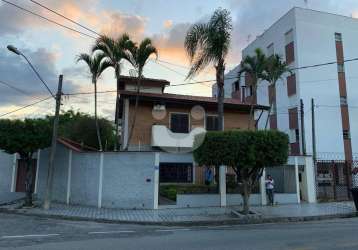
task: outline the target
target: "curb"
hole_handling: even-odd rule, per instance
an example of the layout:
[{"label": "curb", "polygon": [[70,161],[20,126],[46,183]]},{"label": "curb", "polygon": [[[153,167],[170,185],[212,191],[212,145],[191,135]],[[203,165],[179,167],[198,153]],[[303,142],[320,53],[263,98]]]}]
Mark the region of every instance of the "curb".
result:
[{"label": "curb", "polygon": [[26,211],[19,211],[12,209],[8,209],[0,208],[0,213],[9,214],[13,214],[26,216],[30,216],[39,218],[56,219],[66,220],[73,221],[83,221],[104,223],[115,224],[127,224],[146,225],[169,226],[206,226],[229,225],[245,225],[256,224],[279,223],[293,223],[297,222],[318,221],[336,219],[351,218],[358,217],[358,212],[354,212],[341,214],[323,215],[313,216],[291,217],[258,218],[242,218],[238,219],[236,218],[221,220],[186,221],[180,222],[171,222],[139,221],[116,220],[104,219],[88,218],[77,216],[69,216],[48,214],[30,213]]}]

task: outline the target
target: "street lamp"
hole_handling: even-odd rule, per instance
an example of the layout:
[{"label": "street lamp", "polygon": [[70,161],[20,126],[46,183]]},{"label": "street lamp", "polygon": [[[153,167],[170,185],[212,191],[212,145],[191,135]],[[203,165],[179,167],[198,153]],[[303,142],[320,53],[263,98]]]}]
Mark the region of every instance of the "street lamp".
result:
[{"label": "street lamp", "polygon": [[7,48],[10,51],[14,53],[23,57],[28,63],[37,76],[49,92],[50,93],[52,97],[56,99],[55,95],[52,92],[48,86],[42,78],[38,72],[32,64],[25,55],[14,46],[12,45],[8,45]]},{"label": "street lamp", "polygon": [[47,179],[47,183],[45,193],[44,205],[44,209],[48,210],[50,208],[52,193],[53,180],[54,172],[54,160],[56,149],[57,139],[58,133],[59,115],[61,102],[62,88],[63,75],[60,75],[59,78],[58,88],[56,96],[52,93],[48,86],[34,67],[25,55],[14,46],[8,44],[7,49],[12,52],[23,57],[28,63],[37,76],[43,84],[47,89],[51,95],[56,101],[55,118],[54,118],[52,139],[50,152],[49,163]]}]

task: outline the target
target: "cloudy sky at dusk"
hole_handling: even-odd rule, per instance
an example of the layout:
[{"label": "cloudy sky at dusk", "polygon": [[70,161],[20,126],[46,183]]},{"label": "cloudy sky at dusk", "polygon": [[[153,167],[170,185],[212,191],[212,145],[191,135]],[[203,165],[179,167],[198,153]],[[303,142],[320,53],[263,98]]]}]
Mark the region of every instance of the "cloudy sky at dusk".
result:
[{"label": "cloudy sky at dusk", "polygon": [[[307,0],[307,6],[304,0],[172,0],[128,0],[124,1],[112,0],[36,0],[39,2],[92,29],[115,37],[127,31],[134,40],[139,41],[145,37],[150,37],[159,51],[159,61],[148,63],[143,74],[148,77],[167,79],[172,85],[184,83],[188,68],[188,60],[183,49],[183,42],[187,30],[194,22],[206,20],[217,7],[227,8],[231,11],[234,24],[230,54],[227,59],[227,71],[240,62],[242,49],[276,20],[294,6],[298,6],[350,16],[358,17],[358,0]],[[58,74],[64,74],[64,93],[92,91],[92,87],[85,65],[75,62],[76,54],[89,51],[94,39],[67,30],[16,8],[0,0],[0,80],[10,84],[23,92],[16,91],[0,83],[0,115],[47,96],[46,91],[25,62],[20,58],[6,49],[6,45],[12,44],[20,49],[33,63],[49,84],[52,90],[56,89]],[[55,21],[94,36],[96,35],[57,16],[27,0],[7,0]],[[53,99],[4,117],[16,117],[35,116],[53,113]],[[63,110],[73,108],[92,113],[92,96],[81,95],[64,99]],[[167,92],[183,94],[211,95],[211,83],[167,88]],[[100,94],[99,99],[99,108],[103,116],[112,117],[115,100],[115,94]],[[99,82],[99,91],[116,89],[113,70],[107,70]],[[190,81],[215,79],[215,75],[209,67],[206,71]],[[122,73],[128,75],[130,65],[123,65]]]}]

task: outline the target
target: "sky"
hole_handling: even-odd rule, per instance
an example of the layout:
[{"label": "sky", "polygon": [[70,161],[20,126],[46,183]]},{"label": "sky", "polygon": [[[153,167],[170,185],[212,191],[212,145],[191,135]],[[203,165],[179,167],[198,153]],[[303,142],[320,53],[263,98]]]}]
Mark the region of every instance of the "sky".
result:
[{"label": "sky", "polygon": [[[232,41],[226,64],[227,71],[239,64],[241,59],[241,50],[290,9],[297,6],[349,16],[358,17],[358,0],[352,0],[188,0],[128,0],[124,1],[112,0],[36,0],[40,3],[100,33],[117,37],[126,31],[134,41],[139,42],[146,37],[151,38],[159,53],[158,61],[150,60],[145,67],[144,76],[169,80],[172,85],[203,80],[214,80],[215,74],[212,66],[193,79],[185,80],[190,64],[183,47],[186,32],[193,23],[206,21],[215,10],[220,7],[230,10],[233,21]],[[12,44],[28,57],[48,84],[53,92],[57,90],[58,74],[64,74],[63,93],[93,92],[90,75],[84,63],[76,63],[76,56],[80,53],[89,53],[95,39],[65,29],[33,15],[24,12],[0,0],[0,118],[14,118],[37,117],[54,113],[54,100],[50,99],[25,109],[6,115],[5,114],[46,97],[48,93],[23,59],[7,50],[5,46]],[[92,36],[96,35],[46,10],[28,0],[6,0],[52,20]],[[62,110],[74,109],[93,114],[93,95],[76,95],[63,98]],[[166,92],[183,94],[211,96],[211,83],[167,87]],[[113,119],[115,99],[115,95],[111,93],[99,94],[99,112],[102,117]],[[115,81],[113,69],[107,69],[98,82],[98,91],[115,90]],[[128,75],[131,67],[124,62],[122,69],[123,75]],[[1,81],[11,85],[16,90],[5,85]]]}]

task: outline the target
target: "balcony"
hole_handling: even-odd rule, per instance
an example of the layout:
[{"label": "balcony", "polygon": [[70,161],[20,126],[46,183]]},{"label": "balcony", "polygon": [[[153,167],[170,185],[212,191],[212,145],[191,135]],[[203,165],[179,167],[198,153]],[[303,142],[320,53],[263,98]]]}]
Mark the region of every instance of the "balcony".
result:
[{"label": "balcony", "polygon": [[152,128],[152,139],[151,146],[155,147],[166,148],[173,148],[180,149],[178,148],[188,149],[192,149],[194,141],[195,136],[202,133],[204,133],[207,131],[203,128],[199,127],[194,129],[189,133],[174,133],[167,128],[166,126],[160,125],[153,125]]}]

